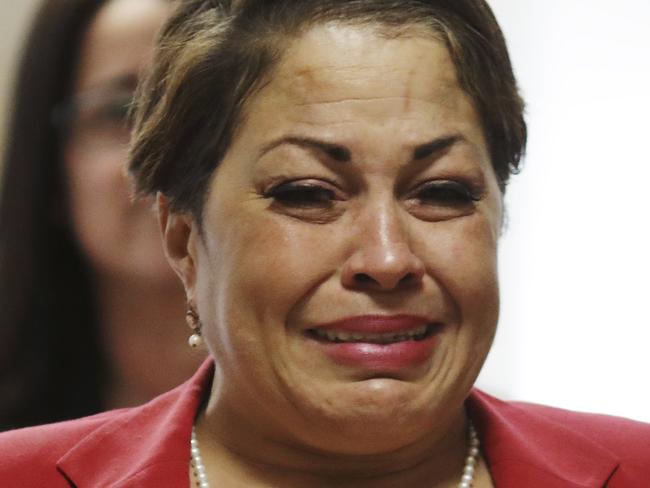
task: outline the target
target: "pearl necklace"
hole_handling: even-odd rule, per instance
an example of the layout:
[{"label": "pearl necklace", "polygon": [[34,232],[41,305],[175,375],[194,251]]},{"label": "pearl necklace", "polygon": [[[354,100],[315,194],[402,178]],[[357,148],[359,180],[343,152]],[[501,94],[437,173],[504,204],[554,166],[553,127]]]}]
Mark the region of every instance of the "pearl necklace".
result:
[{"label": "pearl necklace", "polygon": [[191,464],[196,484],[200,488],[209,488],[205,466],[203,463],[194,426],[193,425],[191,435]]},{"label": "pearl necklace", "polygon": [[469,424],[469,436],[468,449],[462,476],[458,488],[472,488],[475,470],[478,460],[480,442],[476,431],[470,419]]},{"label": "pearl necklace", "polygon": [[[471,488],[478,459],[480,442],[476,431],[470,420],[469,425],[469,437],[468,450],[463,472],[458,488]],[[209,488],[209,484],[205,467],[202,459],[194,427],[193,425],[191,436],[191,464],[196,482],[196,486],[200,488]]]}]

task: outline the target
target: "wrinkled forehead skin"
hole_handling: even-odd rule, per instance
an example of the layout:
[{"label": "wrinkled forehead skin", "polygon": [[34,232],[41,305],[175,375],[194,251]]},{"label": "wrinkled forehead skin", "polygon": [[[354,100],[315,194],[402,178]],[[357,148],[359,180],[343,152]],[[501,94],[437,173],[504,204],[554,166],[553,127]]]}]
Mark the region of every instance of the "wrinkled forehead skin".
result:
[{"label": "wrinkled forehead skin", "polygon": [[[250,98],[273,79],[280,63],[290,60],[296,31],[306,31],[311,26],[337,22],[362,27],[372,26],[385,37],[433,37],[445,42],[455,69],[454,75],[462,88],[468,93],[479,116],[502,191],[510,173],[516,169],[525,143],[526,130],[521,114],[522,103],[518,95],[502,36],[488,7],[481,2],[459,2],[449,6],[445,2],[417,3],[424,13],[418,17],[403,15],[408,7],[393,9],[394,18],[352,14],[342,20],[331,21],[349,5],[330,1],[333,15],[317,18],[306,14],[293,22],[287,19],[294,6],[282,4],[285,11],[272,20],[267,6],[252,14],[252,2],[243,10],[220,18],[209,13],[178,15],[174,29],[168,30],[164,44],[166,50],[150,85],[152,97],[145,101],[142,120],[145,128],[134,147],[131,169],[135,174],[140,194],[161,191],[169,197],[174,211],[189,211],[199,218],[206,193],[206,182],[229,148],[234,133],[243,120],[242,108],[250,104]],[[315,73],[307,66],[291,80],[297,84]],[[361,7],[385,8],[380,3],[369,2]],[[221,110],[205,110],[211,104]],[[415,69],[413,77],[423,76]],[[440,7],[441,17],[435,14]]]},{"label": "wrinkled forehead skin", "polygon": [[[314,26],[287,45],[263,87],[249,99],[241,119],[255,134],[264,134],[268,140],[281,136],[287,125],[294,122],[312,134],[325,139],[335,135],[336,142],[354,149],[356,145],[369,143],[377,145],[385,141],[385,136],[364,138],[353,132],[336,130],[340,125],[363,122],[367,128],[379,131],[385,126],[391,124],[396,143],[411,148],[441,135],[462,134],[481,160],[489,162],[483,130],[471,98],[460,88],[454,64],[446,47],[429,29],[417,27],[386,38],[383,26],[344,24],[331,22]],[[369,46],[367,39],[369,35],[377,38],[377,42]],[[332,56],[332,50],[350,54],[346,56]],[[417,115],[431,122],[418,125]],[[286,124],[275,116],[279,113],[290,121]],[[346,110],[351,103],[356,104],[353,112]],[[260,117],[261,112],[269,116]]]}]

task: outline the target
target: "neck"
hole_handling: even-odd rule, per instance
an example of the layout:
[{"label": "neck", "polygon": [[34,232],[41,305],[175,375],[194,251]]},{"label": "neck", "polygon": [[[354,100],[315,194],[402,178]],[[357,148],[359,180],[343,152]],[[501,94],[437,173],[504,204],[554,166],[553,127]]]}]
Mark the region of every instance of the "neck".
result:
[{"label": "neck", "polygon": [[187,344],[187,330],[184,319],[184,297],[182,289],[177,283],[172,282],[160,284],[128,282],[110,277],[98,277],[100,315],[102,319],[102,331],[108,359],[109,375],[106,394],[106,408],[116,408],[141,404],[186,380],[194,371],[202,359],[202,354],[191,351]]},{"label": "neck", "polygon": [[[197,434],[211,486],[292,487],[312,486],[316,487],[385,488],[399,486],[438,488],[457,487],[462,473],[468,446],[468,423],[463,408],[439,424],[446,426],[443,430],[426,434],[394,449],[372,454],[341,454],[334,450],[324,450],[301,444],[295,440],[273,438],[256,429],[247,429],[244,424],[235,435],[232,420],[224,429],[219,422],[205,414],[200,416],[197,422]],[[473,486],[485,486],[476,482]]]}]

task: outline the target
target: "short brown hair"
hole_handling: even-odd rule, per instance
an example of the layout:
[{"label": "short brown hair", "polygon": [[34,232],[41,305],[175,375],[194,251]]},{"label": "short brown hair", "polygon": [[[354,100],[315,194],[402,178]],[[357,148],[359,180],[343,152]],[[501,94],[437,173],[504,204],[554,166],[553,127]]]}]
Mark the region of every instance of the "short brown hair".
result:
[{"label": "short brown hair", "polygon": [[517,171],[526,144],[526,127],[523,115],[523,102],[519,95],[503,35],[490,8],[483,0],[183,0],[163,30],[153,71],[141,91],[141,96],[135,112],[135,131],[130,166],[137,192],[143,194],[161,192],[168,197],[173,211],[191,212],[200,219],[210,177],[228,150],[235,127],[240,121],[245,103],[263,83],[289,41],[314,24],[336,21],[352,24],[375,24],[386,27],[396,33],[405,28],[424,25],[446,43],[456,68],[461,86],[473,100],[482,122],[494,169],[503,191],[511,173]]}]

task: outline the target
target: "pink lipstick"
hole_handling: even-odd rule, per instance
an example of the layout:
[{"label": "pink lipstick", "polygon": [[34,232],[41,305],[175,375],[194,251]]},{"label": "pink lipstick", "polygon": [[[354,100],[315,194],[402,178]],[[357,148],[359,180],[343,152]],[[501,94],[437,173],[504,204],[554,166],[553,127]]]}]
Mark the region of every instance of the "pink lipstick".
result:
[{"label": "pink lipstick", "polygon": [[422,316],[400,314],[402,315],[370,315],[350,317],[333,322],[318,325],[307,330],[306,334],[317,343],[324,353],[336,362],[343,365],[385,372],[395,372],[405,368],[415,367],[427,361],[431,356],[437,341],[437,334],[443,325]]}]

